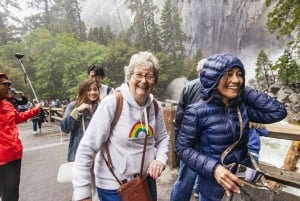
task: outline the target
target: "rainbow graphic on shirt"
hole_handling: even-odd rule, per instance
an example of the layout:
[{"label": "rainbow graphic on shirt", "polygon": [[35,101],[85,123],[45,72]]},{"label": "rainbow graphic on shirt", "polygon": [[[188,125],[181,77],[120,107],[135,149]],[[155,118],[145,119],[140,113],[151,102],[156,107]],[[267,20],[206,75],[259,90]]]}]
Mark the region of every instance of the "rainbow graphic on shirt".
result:
[{"label": "rainbow graphic on shirt", "polygon": [[[144,139],[144,138],[146,134],[146,124],[143,122],[137,122],[137,124],[136,122],[130,131],[129,135],[129,139]],[[148,131],[148,137],[152,137],[153,135],[153,130],[151,126],[149,124]]]}]

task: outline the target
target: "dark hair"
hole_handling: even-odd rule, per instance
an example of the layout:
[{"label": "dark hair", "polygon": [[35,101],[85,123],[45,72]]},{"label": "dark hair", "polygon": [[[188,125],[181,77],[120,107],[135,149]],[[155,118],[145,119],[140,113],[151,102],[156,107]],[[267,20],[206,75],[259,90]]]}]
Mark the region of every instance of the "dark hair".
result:
[{"label": "dark hair", "polygon": [[92,70],[93,71],[95,72],[95,76],[100,76],[104,78],[105,77],[104,66],[105,65],[101,64],[97,66],[94,64],[92,64],[92,65],[88,67],[88,76]]}]

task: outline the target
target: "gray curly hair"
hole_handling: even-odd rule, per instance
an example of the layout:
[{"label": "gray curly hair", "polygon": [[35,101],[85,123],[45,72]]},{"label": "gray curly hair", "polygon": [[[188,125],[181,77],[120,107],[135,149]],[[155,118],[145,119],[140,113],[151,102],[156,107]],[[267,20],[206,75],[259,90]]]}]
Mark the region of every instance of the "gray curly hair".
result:
[{"label": "gray curly hair", "polygon": [[152,69],[154,73],[155,79],[155,83],[156,85],[158,81],[159,69],[160,68],[158,59],[151,53],[146,51],[144,52],[140,52],[133,55],[132,55],[130,60],[129,65],[124,67],[125,79],[125,83],[127,83],[130,79],[132,74],[136,68],[137,67],[142,67],[148,69]]}]

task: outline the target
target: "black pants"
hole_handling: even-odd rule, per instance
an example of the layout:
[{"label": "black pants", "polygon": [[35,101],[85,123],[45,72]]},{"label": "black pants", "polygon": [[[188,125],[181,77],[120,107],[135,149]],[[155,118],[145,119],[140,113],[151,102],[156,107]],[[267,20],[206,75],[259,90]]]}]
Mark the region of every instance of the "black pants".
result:
[{"label": "black pants", "polygon": [[14,161],[13,161],[3,165],[0,165],[0,194],[2,194],[2,201],[18,201],[19,199],[19,186],[20,182],[21,166],[21,159],[18,160]]}]

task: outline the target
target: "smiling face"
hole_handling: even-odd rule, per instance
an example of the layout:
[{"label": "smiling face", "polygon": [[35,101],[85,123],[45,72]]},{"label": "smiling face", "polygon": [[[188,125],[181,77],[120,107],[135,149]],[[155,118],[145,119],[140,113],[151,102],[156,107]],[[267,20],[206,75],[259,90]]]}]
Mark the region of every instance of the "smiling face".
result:
[{"label": "smiling face", "polygon": [[235,98],[238,97],[242,86],[243,86],[244,82],[242,71],[238,67],[234,67],[228,72],[223,75],[218,84],[217,89],[218,91],[221,95],[223,99],[223,102],[227,105],[229,104],[230,100]]},{"label": "smiling face", "polygon": [[97,83],[93,83],[93,84],[89,86],[87,93],[87,98],[90,103],[92,103],[98,100],[99,96],[99,90],[96,84]]},{"label": "smiling face", "polygon": [[155,84],[155,78],[154,74],[153,69],[150,68],[136,67],[131,75],[131,76],[128,83],[129,85],[130,90],[136,102],[141,106],[145,105],[146,102],[149,95],[152,91]]}]

